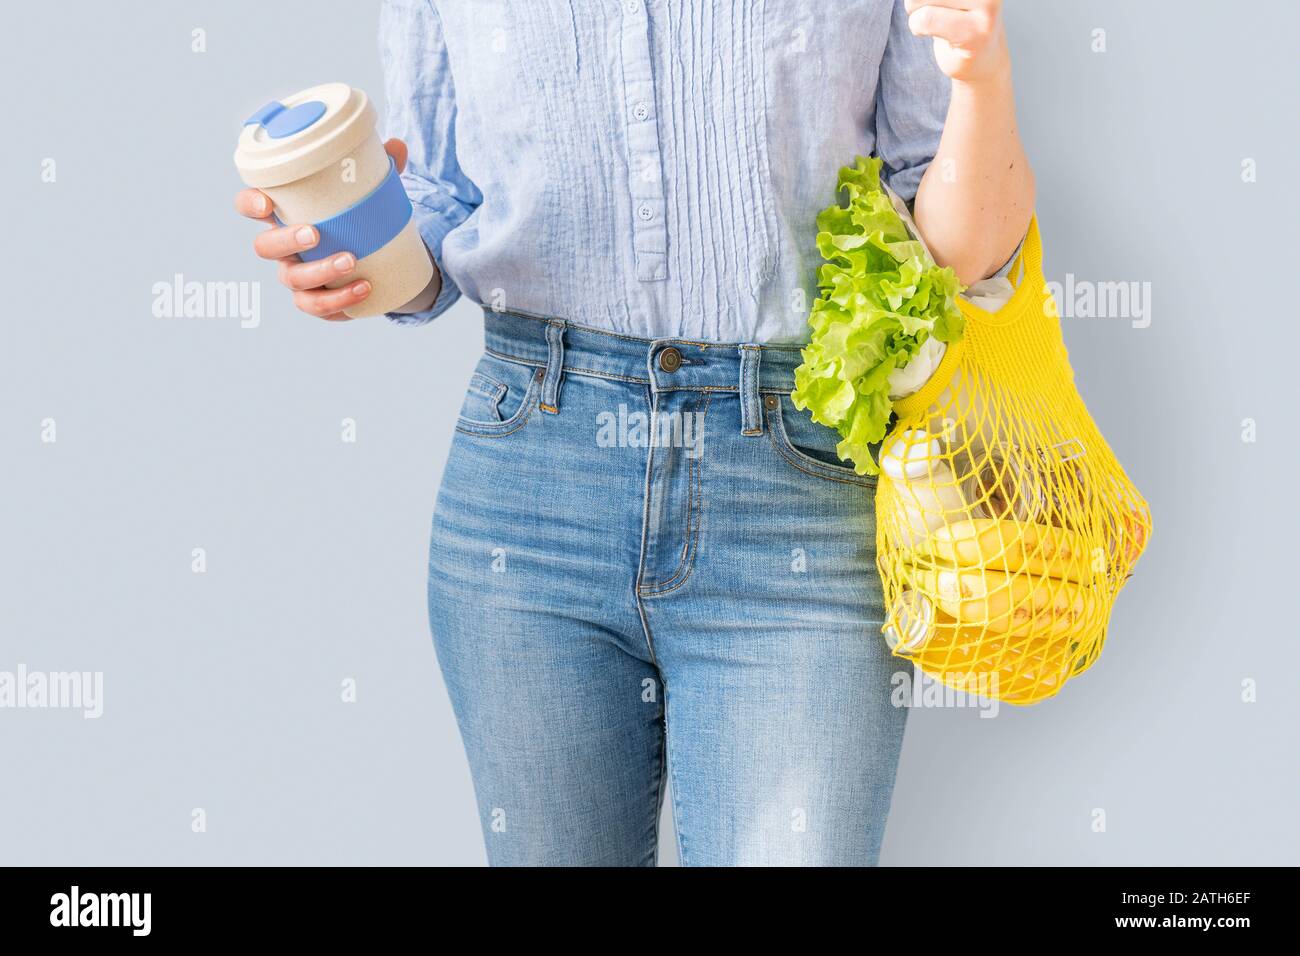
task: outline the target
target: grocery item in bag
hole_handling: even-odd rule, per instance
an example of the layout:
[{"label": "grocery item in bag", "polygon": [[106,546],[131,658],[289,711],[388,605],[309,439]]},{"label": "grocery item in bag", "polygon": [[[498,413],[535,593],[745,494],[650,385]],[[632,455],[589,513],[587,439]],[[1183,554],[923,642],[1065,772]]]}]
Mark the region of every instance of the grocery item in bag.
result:
[{"label": "grocery item in bag", "polygon": [[[1031,703],[1053,694],[1098,659],[1113,604],[1150,535],[1150,511],[1109,448],[1075,388],[1057,317],[1041,273],[1041,241],[1034,221],[1023,248],[1023,277],[1010,300],[995,314],[959,299],[965,320],[961,339],[948,345],[933,378],[913,394],[893,403],[897,420],[890,437],[920,434],[936,444],[924,490],[884,470],[876,492],[877,558],[889,614],[885,633],[914,631],[916,594],[933,606],[933,622],[924,641],[899,642],[893,653],[911,659],[924,671],[953,686],[969,687],[974,677],[984,694],[1012,703]],[[962,507],[953,508],[951,488],[933,486],[955,482]],[[941,502],[931,506],[917,514],[917,502]],[[918,523],[928,530],[918,540]]]},{"label": "grocery item in bag", "polygon": [[890,441],[881,456],[880,469],[899,487],[903,518],[899,532],[915,543],[923,542],[930,532],[945,525],[949,518],[966,514],[967,506],[961,494],[961,486],[941,456],[941,442],[925,431],[911,430]]},{"label": "grocery item in bag", "polygon": [[[1033,219],[1006,288],[981,288],[974,300],[952,294],[954,277],[937,268],[878,178],[879,160],[860,161],[840,174],[850,205],[819,216],[819,247],[829,263],[818,276],[823,291],[810,319],[812,338],[797,373],[793,402],[845,436],[838,449],[862,473],[880,473],[875,499],[877,560],[888,614],[882,629],[893,653],[947,684],[1020,705],[1048,698],[1094,662],[1102,648],[1113,603],[1150,537],[1150,511],[1109,448],[1075,388],[1054,305],[1042,273],[1038,223]],[[879,466],[869,456],[879,440]]]}]

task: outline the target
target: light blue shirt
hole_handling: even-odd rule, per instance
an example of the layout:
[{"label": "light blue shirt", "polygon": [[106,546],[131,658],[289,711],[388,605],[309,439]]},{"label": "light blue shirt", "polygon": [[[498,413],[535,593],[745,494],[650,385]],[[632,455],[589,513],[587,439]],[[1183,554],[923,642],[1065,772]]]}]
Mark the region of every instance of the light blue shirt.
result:
[{"label": "light blue shirt", "polygon": [[385,135],[406,140],[410,158],[403,179],[414,205],[416,222],[443,276],[442,291],[428,311],[390,317],[405,324],[430,321],[464,295],[486,307],[558,318],[634,336],[754,343],[807,341],[807,312],[816,295],[815,215],[835,200],[836,171],[859,155],[879,154],[888,184],[909,202],[938,147],[951,87],[935,63],[931,40],[912,36],[900,0],[385,0],[380,29],[388,108]]}]

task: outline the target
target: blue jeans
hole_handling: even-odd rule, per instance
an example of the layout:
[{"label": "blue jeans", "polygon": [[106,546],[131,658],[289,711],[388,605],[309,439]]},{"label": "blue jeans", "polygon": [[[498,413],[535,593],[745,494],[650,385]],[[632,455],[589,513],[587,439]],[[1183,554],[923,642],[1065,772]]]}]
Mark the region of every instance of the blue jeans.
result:
[{"label": "blue jeans", "polygon": [[551,320],[487,312],[485,353],[470,381],[437,502],[430,555],[429,609],[437,654],[467,752],[491,864],[654,865],[664,786],[669,780],[682,864],[867,865],[878,860],[907,710],[891,703],[890,676],[897,668],[881,636],[882,595],[874,564],[873,480],[857,476],[832,454],[838,436],[794,409],[789,400],[797,349],[630,338]]}]

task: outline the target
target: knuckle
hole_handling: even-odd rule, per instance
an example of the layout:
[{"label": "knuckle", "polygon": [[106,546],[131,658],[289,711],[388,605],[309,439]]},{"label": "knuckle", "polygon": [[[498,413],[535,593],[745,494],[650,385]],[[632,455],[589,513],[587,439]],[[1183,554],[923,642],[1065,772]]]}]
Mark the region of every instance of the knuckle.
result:
[{"label": "knuckle", "polygon": [[295,288],[301,291],[307,291],[317,289],[322,285],[319,274],[319,268],[314,265],[306,265],[298,264],[290,267],[290,274]]},{"label": "knuckle", "polygon": [[255,245],[259,253],[263,258],[272,259],[278,259],[284,255],[282,248],[284,244],[278,229],[270,228],[262,232],[255,241]]},{"label": "knuckle", "polygon": [[236,195],[236,207],[240,213],[250,218],[258,219],[267,218],[269,207],[262,194],[253,190],[246,190]]}]

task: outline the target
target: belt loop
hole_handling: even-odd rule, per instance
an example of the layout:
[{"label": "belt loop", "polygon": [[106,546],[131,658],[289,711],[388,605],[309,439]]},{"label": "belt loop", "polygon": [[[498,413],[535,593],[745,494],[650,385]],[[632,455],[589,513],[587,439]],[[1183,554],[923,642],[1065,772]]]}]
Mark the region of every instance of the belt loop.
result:
[{"label": "belt loop", "polygon": [[548,363],[542,383],[542,392],[539,406],[544,412],[555,414],[559,413],[559,395],[564,359],[563,337],[565,324],[562,320],[550,320],[547,325],[545,335],[548,347]]},{"label": "belt loop", "polygon": [[756,345],[740,345],[739,350],[741,359],[739,387],[741,410],[741,434],[749,436],[761,435],[763,430],[761,406],[759,390],[759,372],[761,357],[761,348]]}]

